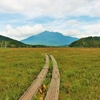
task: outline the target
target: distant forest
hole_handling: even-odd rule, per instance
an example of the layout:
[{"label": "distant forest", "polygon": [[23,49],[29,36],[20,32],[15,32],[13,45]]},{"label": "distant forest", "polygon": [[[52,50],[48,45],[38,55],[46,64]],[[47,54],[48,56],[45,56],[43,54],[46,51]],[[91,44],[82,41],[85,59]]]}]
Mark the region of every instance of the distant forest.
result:
[{"label": "distant forest", "polygon": [[82,38],[70,44],[69,47],[87,47],[92,48],[90,47],[96,48],[100,48],[100,37],[95,37],[89,36],[91,37]]},{"label": "distant forest", "polygon": [[[25,44],[21,42],[7,37],[3,36],[0,35],[0,47],[3,48],[8,48],[6,47],[13,48],[20,48],[25,47],[26,48],[33,47],[31,48],[40,47],[68,47],[66,46],[68,45],[60,46],[53,46],[39,45],[33,45]],[[82,38],[78,40],[73,42],[69,45],[68,46],[69,47],[78,47],[93,48],[100,48],[100,37],[91,37],[93,36],[90,37]]]},{"label": "distant forest", "polygon": [[11,48],[22,48],[23,47],[28,48],[33,47],[31,48],[40,47],[54,47],[52,46],[39,45],[33,45],[25,44],[21,42],[7,37],[3,36],[0,35],[0,48],[8,48],[6,47]]}]

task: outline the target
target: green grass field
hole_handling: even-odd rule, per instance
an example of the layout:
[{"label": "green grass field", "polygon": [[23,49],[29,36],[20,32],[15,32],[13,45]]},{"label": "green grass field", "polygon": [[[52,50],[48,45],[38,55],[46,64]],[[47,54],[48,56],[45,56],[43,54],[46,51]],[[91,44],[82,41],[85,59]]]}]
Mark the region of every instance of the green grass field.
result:
[{"label": "green grass field", "polygon": [[45,62],[44,57],[45,59],[45,53],[52,54],[55,58],[57,60],[60,72],[60,76],[61,80],[60,89],[59,100],[100,100],[100,49],[86,48],[44,48],[24,49],[25,48],[21,49],[20,48],[18,49],[0,49],[0,100],[18,100],[23,93],[36,77],[42,68]]},{"label": "green grass field", "polygon": [[44,56],[45,58],[44,54],[41,54],[40,51],[33,49],[35,50],[31,49],[0,49],[0,100],[18,100],[18,99],[28,87],[31,83],[33,80],[34,79],[35,79],[39,72],[42,68],[44,64]]},{"label": "green grass field", "polygon": [[56,59],[58,62],[59,67],[61,76],[61,80],[60,95],[60,100],[100,100],[100,49],[72,49],[68,48],[70,49],[57,50],[58,53],[54,54]]}]

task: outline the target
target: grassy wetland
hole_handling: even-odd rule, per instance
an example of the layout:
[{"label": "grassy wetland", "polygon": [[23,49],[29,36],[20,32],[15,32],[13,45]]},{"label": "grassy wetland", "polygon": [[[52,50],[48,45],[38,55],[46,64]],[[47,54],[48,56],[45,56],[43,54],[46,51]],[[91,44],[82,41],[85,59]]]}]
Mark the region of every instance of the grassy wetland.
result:
[{"label": "grassy wetland", "polygon": [[44,64],[44,56],[45,58],[44,54],[42,57],[42,54],[36,50],[24,49],[0,49],[0,100],[18,100],[19,98],[24,92],[36,77],[37,76],[39,72],[42,68]]},{"label": "grassy wetland", "polygon": [[42,68],[45,62],[44,57],[45,59],[45,53],[52,54],[55,58],[58,63],[58,65],[60,73],[60,87],[59,100],[100,100],[100,49],[88,48],[44,48],[24,49],[25,48],[21,49],[20,48],[18,49],[0,49],[0,100],[18,100],[20,97],[28,87],[33,81],[36,77]]}]

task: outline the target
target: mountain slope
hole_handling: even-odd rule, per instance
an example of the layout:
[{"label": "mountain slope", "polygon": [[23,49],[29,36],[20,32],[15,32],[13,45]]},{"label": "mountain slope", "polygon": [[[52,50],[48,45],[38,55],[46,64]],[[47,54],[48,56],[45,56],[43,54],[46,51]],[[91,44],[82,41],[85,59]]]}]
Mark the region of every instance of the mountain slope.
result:
[{"label": "mountain slope", "polygon": [[90,37],[82,38],[70,44],[69,47],[100,47],[100,37],[91,37],[93,36]]},{"label": "mountain slope", "polygon": [[27,45],[21,42],[7,37],[0,35],[0,47],[25,47]]},{"label": "mountain slope", "polygon": [[76,38],[74,38],[69,36],[65,36],[60,33],[56,32],[54,32],[45,31],[37,35],[34,35],[21,41],[22,42],[28,44],[37,45],[38,44],[42,45],[55,46],[67,45],[76,40],[78,39]]}]

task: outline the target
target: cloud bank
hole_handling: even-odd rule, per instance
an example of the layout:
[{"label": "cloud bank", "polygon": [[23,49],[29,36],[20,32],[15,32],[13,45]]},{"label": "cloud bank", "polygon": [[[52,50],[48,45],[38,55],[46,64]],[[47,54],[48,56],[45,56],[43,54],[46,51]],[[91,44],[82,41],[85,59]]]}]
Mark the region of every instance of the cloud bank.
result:
[{"label": "cloud bank", "polygon": [[43,25],[38,24],[37,25],[31,26],[24,26],[18,27],[15,29],[14,29],[9,25],[7,25],[5,31],[0,33],[2,34],[1,35],[7,36],[13,38],[14,39],[21,40],[28,37],[28,36],[35,35],[38,33],[40,33],[44,31],[45,29],[41,26]]},{"label": "cloud bank", "polygon": [[60,32],[65,35],[73,36],[77,37],[96,36],[100,36],[100,10],[99,12],[100,6],[100,0],[8,0],[10,1],[4,0],[0,0],[0,23],[1,21],[0,28],[0,34],[3,35],[16,39],[20,40],[29,36],[37,34],[45,30],[53,31],[57,31]]},{"label": "cloud bank", "polygon": [[45,15],[50,15],[55,16],[57,17],[58,15],[61,16],[74,14],[78,16],[80,15],[84,15],[85,13],[85,15],[94,16],[100,16],[100,11],[97,9],[100,9],[100,1],[98,0],[8,0],[10,1],[4,0],[0,0],[0,12],[14,13],[18,13],[25,14],[28,16],[28,15],[34,17],[36,14],[36,16]]}]

